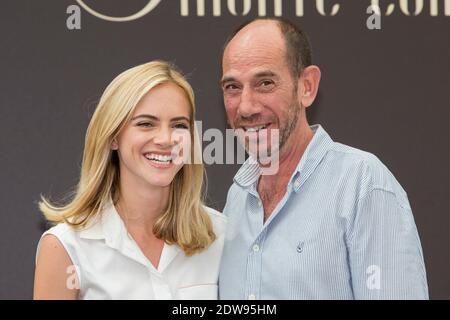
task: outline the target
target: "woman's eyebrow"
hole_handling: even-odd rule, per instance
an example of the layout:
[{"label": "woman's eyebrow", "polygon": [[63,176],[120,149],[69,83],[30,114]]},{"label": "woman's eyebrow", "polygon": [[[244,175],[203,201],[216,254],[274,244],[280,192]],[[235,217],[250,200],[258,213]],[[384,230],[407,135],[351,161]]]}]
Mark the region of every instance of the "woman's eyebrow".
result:
[{"label": "woman's eyebrow", "polygon": [[160,121],[158,120],[160,119],[155,116],[147,114],[141,114],[136,116],[131,119],[132,121],[140,118],[146,118],[151,120]]},{"label": "woman's eyebrow", "polygon": [[186,120],[184,121],[190,122],[190,119],[187,117],[182,116],[178,117],[175,117],[171,119],[172,123],[174,121]]},{"label": "woman's eyebrow", "polygon": [[[132,121],[141,118],[149,119],[152,120],[157,121],[161,120],[157,117],[149,114],[141,114],[136,116],[131,119]],[[184,116],[179,116],[181,117],[175,117],[170,119],[171,122],[177,121],[184,120],[188,122],[190,122],[190,120],[189,118]]]}]

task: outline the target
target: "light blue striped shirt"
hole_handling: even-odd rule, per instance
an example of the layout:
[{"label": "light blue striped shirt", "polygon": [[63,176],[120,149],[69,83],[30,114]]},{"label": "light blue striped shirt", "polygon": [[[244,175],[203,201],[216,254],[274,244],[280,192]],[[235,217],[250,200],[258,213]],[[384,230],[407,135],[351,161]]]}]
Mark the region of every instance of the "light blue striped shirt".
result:
[{"label": "light blue striped shirt", "polygon": [[228,217],[228,227],[220,271],[219,290],[221,299],[428,299],[428,290],[423,256],[419,237],[406,193],[388,169],[374,155],[333,141],[320,125],[311,126],[315,133],[289,183],[284,197],[276,207],[267,221],[263,223],[264,212],[257,190],[257,182],[260,174],[258,165],[246,162],[237,173],[228,194],[224,212]]}]

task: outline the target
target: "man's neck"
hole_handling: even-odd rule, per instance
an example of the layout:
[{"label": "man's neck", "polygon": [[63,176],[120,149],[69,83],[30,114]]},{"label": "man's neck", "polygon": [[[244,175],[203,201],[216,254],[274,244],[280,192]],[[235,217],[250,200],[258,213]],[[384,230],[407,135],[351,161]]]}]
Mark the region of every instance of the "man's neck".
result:
[{"label": "man's neck", "polygon": [[305,151],[313,137],[314,133],[310,127],[307,125],[300,129],[291,136],[280,152],[278,163],[278,171],[272,175],[262,175],[260,179],[260,184],[262,181],[264,185],[271,185],[275,183],[278,185],[283,180],[285,187],[303,156]]},{"label": "man's neck", "polygon": [[287,186],[292,175],[304,154],[307,147],[313,137],[314,133],[308,125],[303,130],[299,130],[290,137],[286,145],[280,150],[280,154],[277,173],[273,175],[261,175],[259,180],[257,189],[263,204],[264,210],[264,224],[270,216],[275,208],[282,199],[286,192]]}]

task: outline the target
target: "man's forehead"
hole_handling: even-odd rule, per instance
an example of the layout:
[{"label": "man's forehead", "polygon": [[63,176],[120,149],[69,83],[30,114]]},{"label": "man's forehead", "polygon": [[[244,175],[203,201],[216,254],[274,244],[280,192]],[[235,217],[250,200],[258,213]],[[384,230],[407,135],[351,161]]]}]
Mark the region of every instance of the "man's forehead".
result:
[{"label": "man's forehead", "polygon": [[262,23],[257,21],[251,24],[236,34],[236,36],[230,41],[225,49],[223,59],[223,70],[227,69],[231,67],[237,67],[239,68],[252,66],[252,67],[265,65],[269,66],[285,57],[285,47],[284,40],[277,26],[270,22],[271,23],[266,22]]},{"label": "man's forehead", "polygon": [[253,78],[253,77],[273,75],[274,76],[281,72],[286,66],[285,52],[280,48],[260,46],[261,47],[256,46],[251,50],[245,50],[233,52],[225,52],[222,69],[224,78],[229,77],[236,78],[242,76]]},{"label": "man's forehead", "polygon": [[266,78],[279,78],[279,74],[278,71],[272,68],[263,66],[254,66],[256,67],[248,70],[231,69],[224,73],[221,82],[224,83],[230,81],[243,81],[247,78],[251,79]]},{"label": "man's forehead", "polygon": [[270,65],[275,62],[279,62],[280,58],[284,57],[284,51],[277,48],[261,47],[255,47],[250,50],[244,50],[232,52],[225,53],[223,62],[224,66],[250,66],[255,67],[261,65]]},{"label": "man's forehead", "polygon": [[254,28],[249,30],[241,30],[228,44],[224,52],[224,59],[227,56],[244,55],[247,53],[262,53],[269,51],[284,51],[285,47],[283,38],[279,30],[272,28],[264,30],[268,28]]}]

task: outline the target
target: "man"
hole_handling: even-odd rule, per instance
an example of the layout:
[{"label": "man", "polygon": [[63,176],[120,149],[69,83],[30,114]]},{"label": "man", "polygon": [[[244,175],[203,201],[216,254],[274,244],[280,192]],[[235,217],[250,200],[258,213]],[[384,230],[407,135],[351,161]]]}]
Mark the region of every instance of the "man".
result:
[{"label": "man", "polygon": [[261,174],[264,165],[248,160],[239,170],[229,191],[224,212],[229,217],[228,228],[220,275],[219,290],[221,299],[428,299],[428,291],[422,250],[407,195],[391,173],[374,155],[334,142],[320,125],[309,126],[305,112],[317,95],[321,73],[320,69],[311,63],[311,49],[305,34],[290,22],[276,19],[257,19],[238,29],[231,37],[224,48],[222,85],[225,105],[230,125],[235,129],[258,135],[279,130],[279,146],[273,145],[258,136],[246,139],[246,148],[253,147],[270,155],[278,154],[278,172],[272,175]]}]

